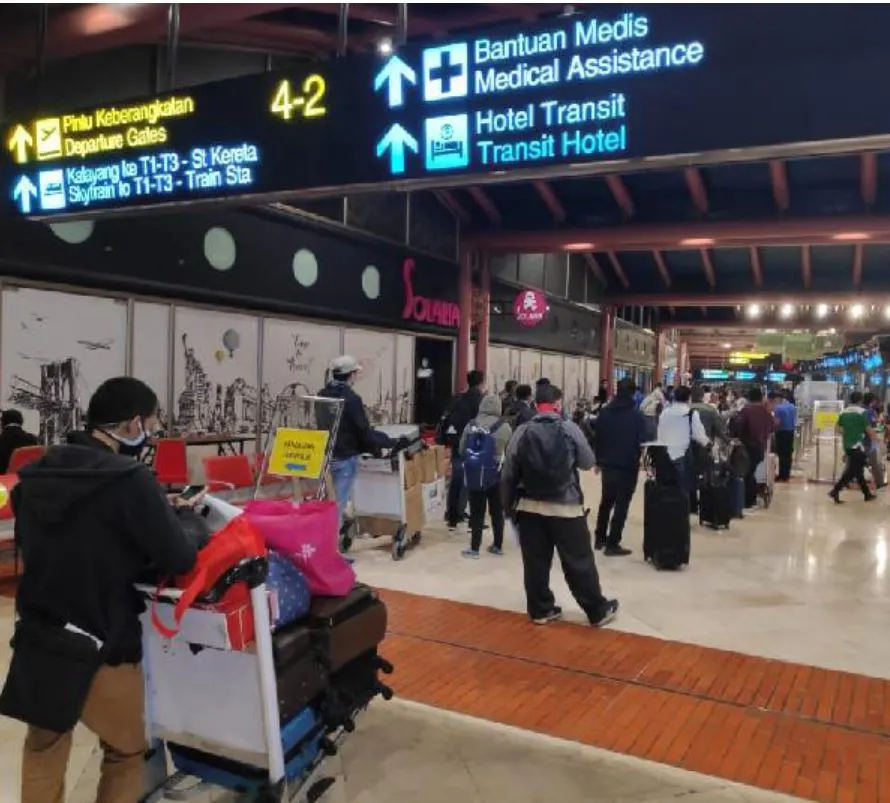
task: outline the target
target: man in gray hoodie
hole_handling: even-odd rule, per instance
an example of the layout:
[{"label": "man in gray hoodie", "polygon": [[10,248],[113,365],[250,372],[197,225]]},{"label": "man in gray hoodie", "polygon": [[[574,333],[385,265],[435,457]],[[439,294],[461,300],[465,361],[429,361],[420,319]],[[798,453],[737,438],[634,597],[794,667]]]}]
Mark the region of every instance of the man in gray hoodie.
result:
[{"label": "man in gray hoodie", "polygon": [[493,543],[487,552],[499,556],[503,554],[504,512],[500,490],[501,467],[512,432],[510,425],[501,417],[502,403],[498,396],[488,395],[481,400],[477,416],[469,422],[463,431],[459,445],[459,450],[464,472],[464,481],[468,494],[471,537],[470,547],[463,552],[464,557],[479,558],[486,508],[490,515],[493,533]]}]

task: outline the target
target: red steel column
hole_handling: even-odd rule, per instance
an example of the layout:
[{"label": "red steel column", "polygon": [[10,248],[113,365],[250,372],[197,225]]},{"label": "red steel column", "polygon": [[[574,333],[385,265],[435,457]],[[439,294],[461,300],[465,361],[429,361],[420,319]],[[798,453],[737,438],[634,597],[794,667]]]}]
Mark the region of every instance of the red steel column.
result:
[{"label": "red steel column", "polygon": [[460,258],[459,275],[459,301],[460,315],[457,342],[456,367],[456,376],[455,383],[458,393],[467,390],[467,378],[471,338],[472,318],[472,254],[466,250],[462,250]]},{"label": "red steel column", "polygon": [[609,395],[613,393],[614,375],[614,307],[607,306],[602,309],[601,320],[601,348],[600,371],[600,381],[606,380]]},{"label": "red steel column", "polygon": [[[482,253],[480,257],[480,282],[478,303],[479,307],[479,318],[476,331],[475,352],[475,368],[487,373],[488,368],[487,363],[490,335],[490,265],[488,253]],[[497,388],[490,387],[491,392],[497,392]]]},{"label": "red steel column", "polygon": [[689,369],[688,346],[687,341],[680,341],[678,345],[678,376],[675,384],[678,385],[686,384],[686,375]]},{"label": "red steel column", "polygon": [[656,333],[656,342],[655,363],[653,375],[653,385],[664,381],[664,362],[666,350],[666,334],[664,330],[659,328]]}]

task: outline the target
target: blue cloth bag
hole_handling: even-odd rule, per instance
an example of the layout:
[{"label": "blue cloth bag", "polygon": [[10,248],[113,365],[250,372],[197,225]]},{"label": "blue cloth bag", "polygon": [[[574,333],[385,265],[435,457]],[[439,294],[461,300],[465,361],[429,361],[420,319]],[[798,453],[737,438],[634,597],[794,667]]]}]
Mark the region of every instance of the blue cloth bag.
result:
[{"label": "blue cloth bag", "polygon": [[270,592],[272,626],[276,629],[305,617],[308,613],[311,602],[311,596],[308,584],[304,576],[291,560],[270,549],[268,556],[269,568],[267,578],[267,586]]}]

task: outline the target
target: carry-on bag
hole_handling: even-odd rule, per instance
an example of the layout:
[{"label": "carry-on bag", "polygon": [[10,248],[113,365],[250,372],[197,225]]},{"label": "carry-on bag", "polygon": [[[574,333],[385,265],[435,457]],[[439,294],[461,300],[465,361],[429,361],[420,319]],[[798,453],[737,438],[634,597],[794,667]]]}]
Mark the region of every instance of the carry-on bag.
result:
[{"label": "carry-on bag", "polygon": [[387,624],[387,609],[370,587],[358,583],[347,597],[315,597],[305,623],[312,633],[314,645],[321,660],[331,673],[335,673],[351,661],[366,652],[375,651],[385,637]]},{"label": "carry-on bag", "polygon": [[644,539],[643,544],[644,558],[649,561],[658,569],[674,570],[689,563],[690,547],[689,498],[683,488],[677,485],[661,485],[649,478],[644,485]]},{"label": "carry-on bag", "polygon": [[715,529],[724,528],[728,529],[733,515],[733,489],[732,481],[721,480],[713,482],[703,482],[699,490],[699,523]]},{"label": "carry-on bag", "polygon": [[277,631],[273,637],[273,654],[277,684],[280,721],[287,721],[318,697],[326,688],[328,681],[328,674],[314,648],[313,635],[311,631],[301,624],[294,624]]},{"label": "carry-on bag", "polygon": [[744,518],[744,513],[745,492],[744,479],[739,476],[733,476],[730,481],[732,508],[732,514],[733,518]]}]

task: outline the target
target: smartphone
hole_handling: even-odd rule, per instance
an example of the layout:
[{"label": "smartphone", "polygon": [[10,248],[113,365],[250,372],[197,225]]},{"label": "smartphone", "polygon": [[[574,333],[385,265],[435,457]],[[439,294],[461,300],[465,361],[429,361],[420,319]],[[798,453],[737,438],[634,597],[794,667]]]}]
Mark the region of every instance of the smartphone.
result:
[{"label": "smartphone", "polygon": [[189,500],[199,495],[205,490],[206,486],[202,485],[189,485],[179,494],[179,498],[183,500]]}]

